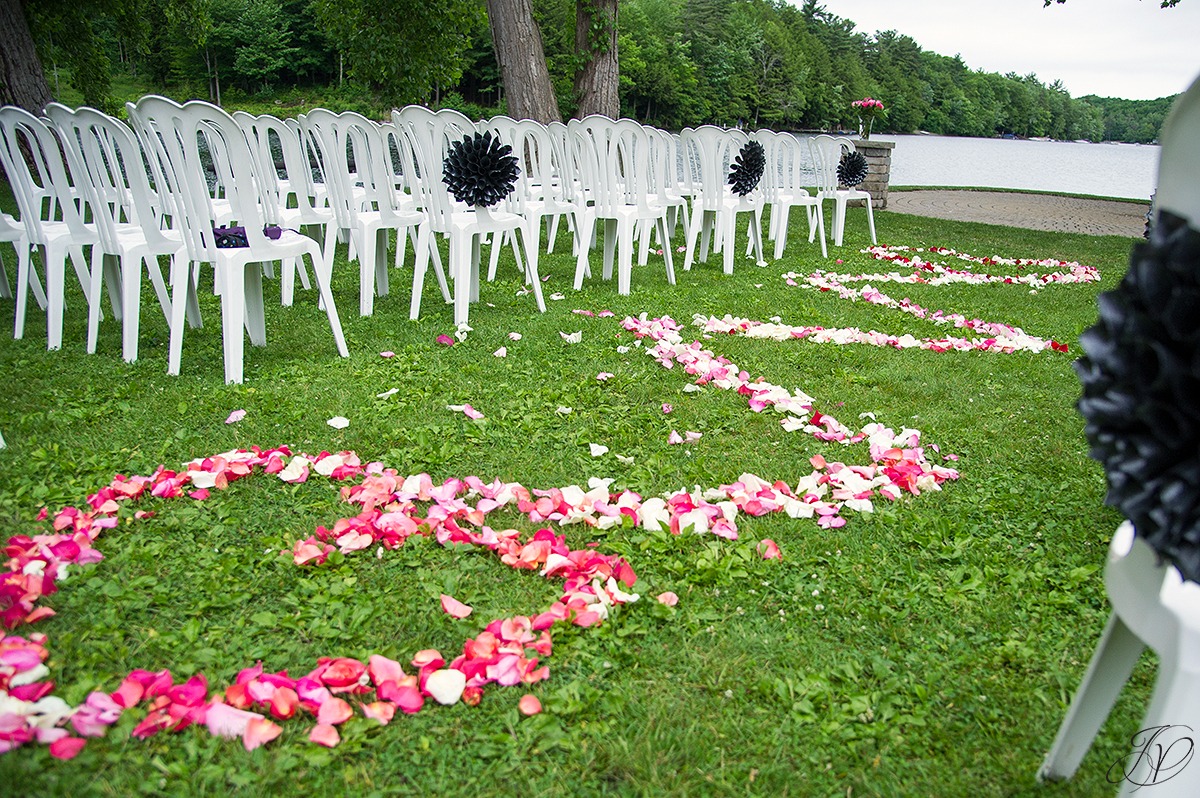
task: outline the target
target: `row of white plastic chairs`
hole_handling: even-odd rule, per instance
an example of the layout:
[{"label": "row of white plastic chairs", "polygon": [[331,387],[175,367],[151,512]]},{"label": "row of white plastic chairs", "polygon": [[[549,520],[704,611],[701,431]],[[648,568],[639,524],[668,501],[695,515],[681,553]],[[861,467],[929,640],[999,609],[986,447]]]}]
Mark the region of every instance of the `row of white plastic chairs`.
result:
[{"label": "row of white plastic chairs", "polygon": [[[559,218],[566,214],[574,233],[577,262],[575,287],[582,287],[597,221],[604,220],[604,276],[609,279],[617,250],[619,293],[629,293],[634,231],[640,223],[643,264],[652,230],[657,230],[669,282],[674,283],[669,228],[690,217],[685,269],[690,268],[698,237],[704,259],[715,222],[717,246],[733,239],[733,218],[740,210],[753,212],[750,241],[760,261],[759,221],[764,201],[770,201],[777,258],[782,254],[788,206],[808,205],[811,242],[815,218],[825,252],[820,185],[814,197],[799,187],[795,136],[756,133],[768,151],[768,169],[760,190],[736,199],[724,186],[729,163],[748,138],[740,132],[705,127],[676,136],[632,122],[598,117],[547,126],[500,117],[478,125],[460,114],[412,106],[396,111],[388,124],[319,109],[287,123],[269,116],[229,115],[213,105],[148,97],[128,106],[132,128],[97,111],[51,104],[42,119],[15,108],[0,108],[0,160],[15,191],[22,221],[0,216],[0,240],[14,241],[18,254],[15,336],[21,337],[29,291],[47,311],[48,347],[61,347],[65,262],[70,256],[88,304],[88,352],[96,350],[102,279],[108,287],[112,310],[123,322],[123,356],[136,360],[142,267],[144,263],[170,328],[169,373],[179,373],[184,323],[199,326],[195,266],[212,263],[221,297],[226,381],[242,381],[243,325],[255,345],[265,343],[261,264],[280,260],[283,302],[291,304],[296,267],[307,286],[302,257],[307,254],[340,355],[348,355],[330,288],[333,252],[339,233],[347,238],[360,270],[360,313],[371,314],[375,297],[388,294],[387,231],[397,230],[397,263],[404,258],[406,238],[414,243],[415,262],[410,316],[418,317],[424,280],[431,258],[443,297],[454,302],[456,323],[467,321],[470,302],[478,298],[480,242],[489,235],[494,242],[488,277],[494,276],[500,242],[510,239],[540,311],[545,309],[537,273],[541,219],[551,218],[548,248],[552,251]],[[520,154],[522,177],[502,209],[474,209],[453,203],[441,181],[442,161],[452,142],[481,128],[491,131]],[[847,143],[816,139],[815,162],[833,167]],[[244,229],[244,247],[219,248],[214,229],[236,224]],[[453,301],[434,238],[448,237]],[[31,246],[43,250],[47,281],[44,294],[29,254]],[[160,275],[158,256],[172,256],[170,281]],[[724,247],[726,272],[732,271],[732,245]],[[297,231],[315,229],[324,246]],[[835,214],[835,242],[841,226]]]}]

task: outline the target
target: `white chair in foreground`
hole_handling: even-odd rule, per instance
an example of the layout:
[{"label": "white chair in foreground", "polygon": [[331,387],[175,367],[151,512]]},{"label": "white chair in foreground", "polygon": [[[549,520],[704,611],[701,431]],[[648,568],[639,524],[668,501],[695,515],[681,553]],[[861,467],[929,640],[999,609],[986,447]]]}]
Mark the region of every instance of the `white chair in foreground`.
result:
[{"label": "white chair in foreground", "polygon": [[[313,261],[315,280],[340,356],[349,356],[329,284],[330,276],[317,242],[291,230],[279,230],[279,238],[268,238],[261,182],[249,144],[235,120],[218,107],[196,100],[181,106],[163,97],[149,96],[127,105],[132,119],[143,129],[142,139],[160,161],[180,229],[187,254],[173,258],[171,283],[173,287],[168,374],[179,374],[185,311],[195,289],[190,263],[212,263],[221,293],[225,382],[243,382],[244,336],[248,332],[252,345],[266,345],[261,263],[306,255]],[[233,219],[245,230],[246,246],[217,248],[215,228],[218,223],[201,154],[201,144],[206,146]]]},{"label": "white chair in foreground", "polygon": [[[1135,538],[1132,524],[1124,522],[1113,537],[1104,579],[1113,610],[1080,686],[1039,773],[1039,779],[1067,779],[1073,776],[1147,645],[1159,655],[1160,663],[1153,696],[1143,721],[1137,726],[1146,746],[1160,745],[1160,755],[1146,756],[1134,739],[1134,749],[1120,774],[1122,796],[1134,794],[1141,784],[1152,785],[1154,798],[1190,798],[1197,794],[1200,770],[1183,771],[1181,756],[1191,757],[1191,741],[1184,745],[1178,735],[1180,727],[1189,727],[1187,735],[1200,730],[1200,585],[1183,581],[1175,567],[1157,562],[1157,556],[1143,540]],[[1169,779],[1171,767],[1183,772]],[[1171,745],[1178,740],[1180,745],[1172,754]],[[1157,776],[1149,769],[1160,768]]]},{"label": "white chair in foreground", "polygon": [[855,152],[855,147],[851,139],[823,134],[813,137],[810,142],[818,180],[817,200],[821,203],[819,212],[823,214],[824,200],[831,200],[834,205],[833,227],[832,232],[834,246],[842,246],[847,202],[865,200],[870,235],[873,246],[877,241],[870,194],[864,190],[849,188],[839,188],[838,166],[844,153]]},{"label": "white chair in foreground", "polygon": [[[1135,537],[1133,524],[1125,522],[1113,537],[1104,582],[1114,610],[1055,740],[1039,772],[1039,779],[1068,779],[1074,774],[1146,646],[1159,656],[1159,668],[1150,704],[1133,740],[1129,760],[1115,764],[1108,780],[1121,782],[1121,795],[1154,798],[1190,798],[1200,793],[1200,762],[1193,762],[1195,740],[1200,731],[1200,584],[1183,581],[1176,566],[1162,562],[1144,540]],[[1173,106],[1162,131],[1157,196],[1157,209],[1183,218],[1194,234],[1200,224],[1200,78]],[[1189,501],[1187,495],[1171,501]]]}]

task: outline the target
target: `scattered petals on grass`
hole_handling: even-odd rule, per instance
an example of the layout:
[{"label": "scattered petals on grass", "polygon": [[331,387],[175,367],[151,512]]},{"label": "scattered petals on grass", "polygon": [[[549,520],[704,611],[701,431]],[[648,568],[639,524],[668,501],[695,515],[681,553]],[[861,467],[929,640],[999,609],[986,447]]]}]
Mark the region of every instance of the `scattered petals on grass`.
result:
[{"label": "scattered petals on grass", "polygon": [[522,337],[521,333],[517,332],[508,332],[508,338],[513,341],[521,341]]},{"label": "scattered petals on grass", "polygon": [[469,326],[466,322],[459,323],[456,329],[455,336],[459,342],[465,341],[468,335],[468,333],[473,331],[473,328]]},{"label": "scattered petals on grass", "polygon": [[599,457],[605,454],[609,451],[609,447],[600,444],[590,443],[589,446],[590,452],[592,457]]},{"label": "scattered petals on grass", "polygon": [[399,388],[392,388],[383,392],[376,394],[376,398],[385,399],[390,397],[394,395],[399,392]]},{"label": "scattered petals on grass", "polygon": [[505,358],[507,355],[507,348],[504,346],[502,346],[493,352],[493,356],[497,358]]},{"label": "scattered petals on grass", "polygon": [[388,359],[393,358],[395,355],[394,351],[382,351],[378,354],[381,358]]},{"label": "scattered petals on grass", "polygon": [[456,341],[450,336],[445,334],[441,334],[435,339],[436,343],[448,347],[452,347]]},{"label": "scattered petals on grass", "polygon": [[539,699],[533,694],[526,694],[518,701],[518,708],[521,713],[526,716],[530,716],[538,714],[542,712],[542,705]]},{"label": "scattered petals on grass", "polygon": [[672,405],[668,403],[663,403],[661,406],[661,410],[663,414],[668,414],[672,413],[674,409]]},{"label": "scattered petals on grass", "polygon": [[336,429],[344,429],[348,427],[350,423],[349,419],[341,416],[336,416],[327,420],[327,425]]},{"label": "scattered petals on grass", "polygon": [[615,454],[616,459],[622,463],[628,465],[633,465],[636,459],[632,456],[626,456],[618,454]]},{"label": "scattered petals on grass", "polygon": [[560,331],[559,333],[563,340],[568,344],[573,344],[581,342],[582,338],[582,329],[573,333],[567,333]]},{"label": "scattered petals on grass", "polygon": [[233,424],[238,422],[245,418],[247,410],[239,409],[231,412],[225,421],[225,424]]},{"label": "scattered petals on grass", "polygon": [[606,372],[599,372],[596,376],[596,380],[603,382],[608,380],[616,376],[612,373]]},{"label": "scattered petals on grass", "polygon": [[441,594],[440,599],[442,609],[447,614],[457,619],[462,619],[472,615],[473,608],[446,594]]},{"label": "scattered petals on grass", "polygon": [[461,405],[446,405],[447,409],[454,412],[460,412],[474,420],[484,419],[484,414],[474,408],[469,404],[463,404]]},{"label": "scattered petals on grass", "polygon": [[689,444],[697,442],[703,435],[703,433],[695,431],[687,431],[684,435],[684,443]]},{"label": "scattered petals on grass", "polygon": [[573,408],[566,406],[557,406],[555,413],[559,415],[569,415],[573,413]]},{"label": "scattered petals on grass", "polygon": [[548,298],[554,301],[559,301],[565,299],[565,295],[559,292],[556,292],[551,294]]},{"label": "scattered petals on grass", "polygon": [[668,607],[673,607],[677,605],[679,600],[677,594],[671,591],[666,591],[660,594],[655,598],[658,602]]},{"label": "scattered petals on grass", "polygon": [[683,443],[684,439],[676,430],[672,429],[668,437],[668,441],[667,441],[669,445],[678,445]]}]

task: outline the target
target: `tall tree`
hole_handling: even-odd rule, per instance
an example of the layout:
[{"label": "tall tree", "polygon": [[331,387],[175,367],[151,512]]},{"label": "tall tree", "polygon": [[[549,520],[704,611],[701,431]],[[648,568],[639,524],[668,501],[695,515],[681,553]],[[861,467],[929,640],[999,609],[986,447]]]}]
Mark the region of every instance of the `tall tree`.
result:
[{"label": "tall tree", "polygon": [[38,115],[51,98],[50,92],[20,0],[0,0],[0,40],[5,44],[0,50],[0,104],[19,106]]},{"label": "tall tree", "polygon": [[550,79],[539,28],[533,16],[531,0],[487,0],[487,13],[497,60],[499,64],[507,99],[509,115],[519,119],[532,119],[545,123],[561,120],[556,97]]},{"label": "tall tree", "polygon": [[580,59],[575,78],[575,90],[580,102],[575,116],[581,118],[590,114],[602,114],[615,119],[620,114],[618,51],[618,0],[576,0],[576,50]]}]

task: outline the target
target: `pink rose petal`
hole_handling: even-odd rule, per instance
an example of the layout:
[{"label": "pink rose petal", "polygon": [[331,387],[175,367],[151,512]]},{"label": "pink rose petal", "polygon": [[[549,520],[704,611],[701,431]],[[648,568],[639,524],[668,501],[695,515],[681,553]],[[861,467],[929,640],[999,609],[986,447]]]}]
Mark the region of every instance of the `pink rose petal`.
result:
[{"label": "pink rose petal", "polygon": [[239,409],[231,412],[225,421],[226,424],[233,424],[242,420],[246,415],[247,410]]},{"label": "pink rose petal", "polygon": [[436,337],[436,343],[444,346],[449,347],[453,346],[455,342],[451,336],[444,334],[442,334]]},{"label": "pink rose petal", "polygon": [[61,760],[68,760],[74,758],[83,748],[86,744],[86,739],[77,737],[63,737],[50,744],[49,749],[52,756]]},{"label": "pink rose petal", "polygon": [[672,607],[676,606],[679,600],[677,595],[671,591],[667,591],[660,594],[656,597],[656,600],[665,606]]},{"label": "pink rose petal", "polygon": [[318,724],[312,730],[309,736],[309,740],[314,743],[330,748],[335,747],[340,743],[340,736],[336,728],[332,725]]},{"label": "pink rose petal", "polygon": [[394,357],[395,353],[392,351],[381,351],[379,354],[380,357],[386,359]]},{"label": "pink rose petal", "polygon": [[772,539],[764,539],[759,542],[757,549],[763,559],[782,559],[782,554],[777,544]]},{"label": "pink rose petal", "polygon": [[518,703],[518,709],[523,715],[530,716],[541,713],[543,708],[539,699],[534,694],[527,694],[522,696]]},{"label": "pink rose petal", "polygon": [[448,614],[457,619],[462,619],[468,617],[473,612],[473,608],[446,594],[441,594],[440,598],[443,611]]},{"label": "pink rose petal", "polygon": [[251,751],[276,739],[283,731],[281,726],[266,718],[256,717],[248,722],[242,736],[243,744],[247,751]]}]

